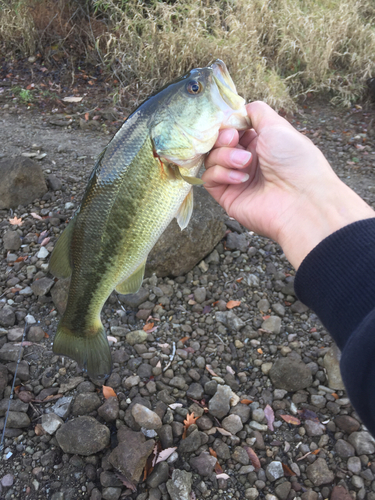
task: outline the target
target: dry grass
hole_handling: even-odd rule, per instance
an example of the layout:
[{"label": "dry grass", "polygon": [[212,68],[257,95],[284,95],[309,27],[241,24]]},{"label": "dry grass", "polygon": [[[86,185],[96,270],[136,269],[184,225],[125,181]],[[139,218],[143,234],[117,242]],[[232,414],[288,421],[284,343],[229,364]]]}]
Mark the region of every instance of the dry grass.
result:
[{"label": "dry grass", "polygon": [[[94,47],[99,62],[115,73],[121,84],[120,96],[135,96],[136,103],[154,90],[192,67],[206,65],[219,56],[226,62],[240,93],[248,99],[262,99],[277,108],[291,109],[296,97],[311,92],[328,92],[333,101],[347,105],[361,97],[367,77],[375,76],[375,8],[372,0],[178,0],[174,2],[123,0],[76,0],[69,2],[46,0],[0,0],[0,42],[13,49],[18,35],[26,32],[20,52],[27,54],[47,46],[48,36],[59,40],[60,46],[65,50],[75,36],[77,47],[85,46],[86,54],[93,54]],[[45,16],[46,8],[52,4],[59,6],[50,35],[43,24],[53,15]],[[21,11],[33,6],[33,18],[27,22]],[[75,22],[78,15],[79,3],[80,23]],[[16,4],[17,10],[8,7]],[[41,33],[45,37],[41,45]]]},{"label": "dry grass", "polygon": [[17,50],[26,55],[34,53],[36,49],[38,35],[32,19],[28,14],[28,8],[24,1],[15,2],[11,2],[4,0],[0,0],[0,43],[2,40],[8,50],[16,51]]}]

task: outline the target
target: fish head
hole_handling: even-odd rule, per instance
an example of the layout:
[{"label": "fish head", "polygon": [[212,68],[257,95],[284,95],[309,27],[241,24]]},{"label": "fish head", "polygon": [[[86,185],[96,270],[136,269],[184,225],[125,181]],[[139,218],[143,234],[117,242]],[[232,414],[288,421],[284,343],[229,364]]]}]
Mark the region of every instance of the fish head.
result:
[{"label": "fish head", "polygon": [[251,127],[245,106],[245,100],[237,94],[236,88],[224,62],[217,60],[211,66],[192,70],[182,77],[168,85],[154,96],[156,105],[151,122],[150,129],[155,152],[161,159],[178,165],[185,168],[191,168],[197,165],[203,156],[211,150],[217,139],[220,129],[226,128],[247,129]]}]

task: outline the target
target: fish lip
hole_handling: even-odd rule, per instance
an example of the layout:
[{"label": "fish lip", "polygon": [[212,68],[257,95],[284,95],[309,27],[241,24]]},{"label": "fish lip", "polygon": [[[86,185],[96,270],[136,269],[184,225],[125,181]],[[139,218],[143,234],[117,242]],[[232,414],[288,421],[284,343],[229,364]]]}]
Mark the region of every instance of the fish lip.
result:
[{"label": "fish lip", "polygon": [[235,85],[224,62],[219,59],[217,59],[210,67],[214,81],[221,98],[228,107],[226,110],[222,109],[225,115],[225,119],[221,128],[229,128],[233,127],[239,130],[245,130],[251,127],[251,123],[246,111],[245,105],[246,103],[245,99],[238,95]]},{"label": "fish lip", "polygon": [[213,78],[217,86],[219,91],[222,98],[232,109],[236,110],[240,110],[245,104],[245,100],[237,94],[237,91],[234,83],[224,62],[218,59],[213,63],[211,67],[212,73]]},{"label": "fish lip", "polygon": [[225,86],[231,91],[237,94],[237,91],[234,83],[225,64],[222,60],[218,59],[211,65],[211,67],[215,81],[215,82]]}]

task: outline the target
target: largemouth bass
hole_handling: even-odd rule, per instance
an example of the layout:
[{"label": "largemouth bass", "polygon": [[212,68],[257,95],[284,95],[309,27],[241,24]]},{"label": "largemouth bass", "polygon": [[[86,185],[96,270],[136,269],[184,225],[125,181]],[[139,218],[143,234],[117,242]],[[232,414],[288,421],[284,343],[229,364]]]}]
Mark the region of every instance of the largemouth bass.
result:
[{"label": "largemouth bass", "polygon": [[50,271],[57,277],[71,277],[67,308],[58,326],[53,346],[53,352],[73,358],[92,378],[101,378],[110,374],[112,365],[110,350],[100,316],[103,305],[114,289],[122,294],[137,293],[142,283],[147,256],[158,239],[175,216],[182,230],[187,226],[193,210],[193,196],[192,185],[202,183],[196,176],[205,156],[213,147],[221,128],[233,127],[242,130],[250,127],[244,100],[237,93],[234,84],[224,63],[218,59],[212,66],[193,70],[165,87],[149,98],[130,115],[98,158],[90,178],[80,207],[57,242],[50,261]]}]

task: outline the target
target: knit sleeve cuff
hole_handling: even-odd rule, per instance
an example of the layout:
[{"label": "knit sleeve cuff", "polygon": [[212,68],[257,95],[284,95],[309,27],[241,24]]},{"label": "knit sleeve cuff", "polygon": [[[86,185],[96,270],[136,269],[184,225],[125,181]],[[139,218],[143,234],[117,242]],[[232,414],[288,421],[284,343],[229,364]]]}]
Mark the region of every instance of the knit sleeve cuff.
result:
[{"label": "knit sleeve cuff", "polygon": [[351,333],[375,306],[375,218],[358,221],[348,225],[327,237],[310,252],[303,261],[297,272],[295,282],[295,290],[298,298],[315,312],[334,339],[342,351]]}]

